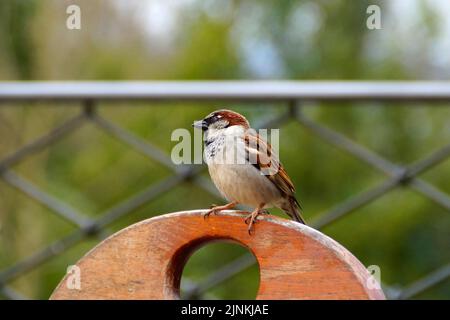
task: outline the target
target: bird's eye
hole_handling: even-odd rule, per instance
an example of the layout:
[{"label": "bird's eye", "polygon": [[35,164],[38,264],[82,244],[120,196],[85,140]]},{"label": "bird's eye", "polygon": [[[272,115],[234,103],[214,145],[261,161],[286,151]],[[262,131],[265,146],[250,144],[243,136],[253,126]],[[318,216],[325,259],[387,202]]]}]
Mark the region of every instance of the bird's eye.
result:
[{"label": "bird's eye", "polygon": [[211,116],[206,119],[205,119],[207,123],[212,124],[217,122],[222,119],[222,116],[220,115],[211,115]]}]

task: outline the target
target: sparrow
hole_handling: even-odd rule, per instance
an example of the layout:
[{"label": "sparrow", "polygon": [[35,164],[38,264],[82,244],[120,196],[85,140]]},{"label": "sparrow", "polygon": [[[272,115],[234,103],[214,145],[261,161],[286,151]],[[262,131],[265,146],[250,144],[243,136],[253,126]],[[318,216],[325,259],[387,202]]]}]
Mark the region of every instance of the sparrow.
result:
[{"label": "sparrow", "polygon": [[306,224],[300,213],[301,207],[295,196],[295,189],[293,184],[279,160],[277,155],[273,153],[271,145],[252,129],[245,116],[230,110],[223,109],[212,112],[203,119],[193,123],[193,127],[203,130],[204,150],[204,156],[212,181],[220,192],[230,203],[218,206],[214,205],[205,213],[204,217],[208,217],[211,213],[216,214],[222,210],[231,209],[240,204],[255,208],[245,219],[250,234],[257,217],[261,214],[269,213],[264,209],[275,207],[281,208],[290,218],[302,224]]}]

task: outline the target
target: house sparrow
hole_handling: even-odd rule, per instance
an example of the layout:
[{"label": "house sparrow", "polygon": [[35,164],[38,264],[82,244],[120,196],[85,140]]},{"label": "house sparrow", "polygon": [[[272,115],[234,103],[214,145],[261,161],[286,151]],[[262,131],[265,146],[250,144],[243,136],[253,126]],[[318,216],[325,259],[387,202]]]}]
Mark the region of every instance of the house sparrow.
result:
[{"label": "house sparrow", "polygon": [[301,207],[294,194],[294,185],[279,161],[276,155],[272,153],[271,145],[263,139],[251,128],[246,118],[240,114],[229,110],[219,110],[211,113],[202,120],[194,122],[193,126],[204,131],[204,156],[212,180],[223,196],[230,202],[221,206],[212,206],[205,216],[224,210],[233,208],[238,204],[244,204],[255,208],[253,212],[246,217],[245,221],[248,226],[248,232],[250,233],[258,215],[267,212],[264,208],[276,207],[280,208],[295,221],[306,224],[300,213]]}]

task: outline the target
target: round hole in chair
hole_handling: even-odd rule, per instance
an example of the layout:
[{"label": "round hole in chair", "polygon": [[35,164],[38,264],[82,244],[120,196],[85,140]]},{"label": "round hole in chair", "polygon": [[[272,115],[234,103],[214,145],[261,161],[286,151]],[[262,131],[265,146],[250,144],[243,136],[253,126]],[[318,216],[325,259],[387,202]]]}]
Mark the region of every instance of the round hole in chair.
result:
[{"label": "round hole in chair", "polygon": [[232,240],[219,240],[221,239],[210,242],[204,242],[191,254],[183,268],[180,289],[180,299],[255,299],[259,286],[259,268],[256,259],[248,248]]}]

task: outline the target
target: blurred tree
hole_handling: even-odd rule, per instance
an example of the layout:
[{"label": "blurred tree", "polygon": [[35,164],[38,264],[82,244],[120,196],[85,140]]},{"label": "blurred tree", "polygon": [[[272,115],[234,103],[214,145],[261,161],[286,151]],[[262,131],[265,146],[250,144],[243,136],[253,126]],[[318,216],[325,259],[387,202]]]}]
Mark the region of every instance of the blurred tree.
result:
[{"label": "blurred tree", "polygon": [[34,47],[33,40],[31,36],[31,24],[36,7],[36,0],[25,1],[21,0],[17,1],[9,0],[0,2],[0,30],[1,48],[7,52],[11,64],[15,66],[17,78],[27,80],[32,78],[33,66],[32,52]]}]

